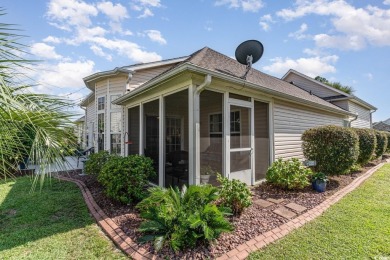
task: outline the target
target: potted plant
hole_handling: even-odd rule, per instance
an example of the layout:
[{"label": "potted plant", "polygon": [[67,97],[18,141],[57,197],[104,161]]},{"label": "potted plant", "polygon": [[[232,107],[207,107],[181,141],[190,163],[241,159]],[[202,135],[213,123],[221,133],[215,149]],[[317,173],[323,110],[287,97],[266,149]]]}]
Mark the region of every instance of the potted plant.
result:
[{"label": "potted plant", "polygon": [[318,192],[324,192],[326,189],[326,184],[328,180],[327,175],[321,172],[316,172],[318,173],[314,173],[311,178],[312,182],[313,189],[317,191]]},{"label": "potted plant", "polygon": [[215,172],[212,168],[212,167],[208,165],[206,166],[202,166],[200,170],[200,178],[201,184],[204,184],[209,183],[210,179],[210,176],[215,174]]}]

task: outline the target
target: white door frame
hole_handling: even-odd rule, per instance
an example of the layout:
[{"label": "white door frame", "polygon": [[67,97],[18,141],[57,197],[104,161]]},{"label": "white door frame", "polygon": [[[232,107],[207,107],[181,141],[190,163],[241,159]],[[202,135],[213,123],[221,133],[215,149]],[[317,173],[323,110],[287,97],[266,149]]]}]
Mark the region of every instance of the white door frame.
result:
[{"label": "white door frame", "polygon": [[[226,174],[229,179],[236,178],[246,182],[249,185],[253,185],[254,181],[254,135],[254,102],[252,97],[250,101],[246,101],[230,98],[228,98],[227,101],[226,112],[224,120],[225,126],[226,136],[225,134],[226,142],[225,150],[226,162],[225,166],[226,168]],[[231,138],[230,123],[231,121],[230,116],[231,106],[236,106],[246,108],[248,108],[250,112],[249,119],[250,127],[249,132],[250,130],[250,147],[240,148],[231,148],[230,143],[231,143],[230,136]],[[230,170],[230,166],[231,152],[247,152],[248,150],[250,153],[250,169],[239,171],[232,173]],[[245,175],[249,175],[248,178],[245,178]],[[237,178],[238,176],[243,178]]]}]

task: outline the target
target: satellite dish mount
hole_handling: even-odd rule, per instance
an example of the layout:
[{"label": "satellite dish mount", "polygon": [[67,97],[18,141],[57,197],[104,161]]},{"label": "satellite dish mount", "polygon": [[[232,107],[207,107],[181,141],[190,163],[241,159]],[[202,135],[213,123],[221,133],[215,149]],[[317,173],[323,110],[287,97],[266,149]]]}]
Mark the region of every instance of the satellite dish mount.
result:
[{"label": "satellite dish mount", "polygon": [[256,40],[249,40],[240,44],[237,48],[235,52],[235,56],[238,62],[244,65],[246,65],[246,70],[244,75],[239,78],[246,79],[247,75],[252,67],[252,65],[258,61],[261,57],[263,54],[264,48],[261,42],[260,42]]}]

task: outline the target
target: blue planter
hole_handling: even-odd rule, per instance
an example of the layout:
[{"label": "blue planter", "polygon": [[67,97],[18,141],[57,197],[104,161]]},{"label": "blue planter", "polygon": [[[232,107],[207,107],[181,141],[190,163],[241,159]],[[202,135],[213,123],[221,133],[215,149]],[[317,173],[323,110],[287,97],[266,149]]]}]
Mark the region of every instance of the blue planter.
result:
[{"label": "blue planter", "polygon": [[316,180],[317,181],[313,181],[312,184],[313,189],[317,191],[318,192],[325,192],[326,188],[326,181],[322,181]]}]

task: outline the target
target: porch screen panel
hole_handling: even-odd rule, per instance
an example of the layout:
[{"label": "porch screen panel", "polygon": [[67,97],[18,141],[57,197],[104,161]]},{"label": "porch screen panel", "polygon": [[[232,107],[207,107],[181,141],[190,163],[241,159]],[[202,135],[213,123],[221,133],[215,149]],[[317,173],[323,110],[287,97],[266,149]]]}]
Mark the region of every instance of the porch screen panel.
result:
[{"label": "porch screen panel", "polygon": [[144,115],[144,126],[143,130],[144,136],[144,155],[152,159],[154,168],[156,173],[157,173],[155,177],[148,179],[153,183],[159,185],[159,137],[160,139],[159,132],[159,100],[154,100],[143,105]]},{"label": "porch screen panel", "polygon": [[210,178],[210,184],[217,184],[215,174],[216,172],[223,173],[223,146],[224,126],[223,121],[224,117],[223,110],[223,94],[207,90],[205,90],[200,95],[200,174],[210,171],[214,173]]},{"label": "porch screen panel", "polygon": [[124,137],[125,146],[126,144],[128,147],[128,155],[132,155],[139,154],[139,135],[140,137],[139,126],[140,121],[139,116],[139,106],[137,106],[132,108],[128,109],[128,132]]},{"label": "porch screen panel", "polygon": [[165,147],[164,159],[165,165],[165,174],[164,178],[166,187],[173,186],[177,186],[182,187],[184,184],[188,186],[189,180],[189,171],[188,167],[189,163],[188,136],[189,115],[188,110],[188,89],[175,93],[164,98],[165,122],[164,121]]},{"label": "porch screen panel", "polygon": [[269,107],[268,103],[256,101],[254,103],[254,113],[255,123],[254,121],[255,135],[255,181],[261,180],[265,178],[266,172],[269,166],[270,158],[270,154],[269,152],[270,148],[269,129],[269,113],[268,111]]}]

